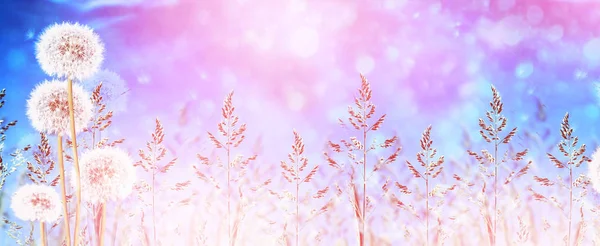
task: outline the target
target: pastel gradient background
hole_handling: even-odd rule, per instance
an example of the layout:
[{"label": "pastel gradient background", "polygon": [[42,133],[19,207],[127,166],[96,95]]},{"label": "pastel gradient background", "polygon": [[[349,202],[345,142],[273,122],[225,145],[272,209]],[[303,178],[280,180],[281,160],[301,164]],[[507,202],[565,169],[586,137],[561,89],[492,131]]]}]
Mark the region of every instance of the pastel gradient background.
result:
[{"label": "pastel gradient background", "polygon": [[[558,130],[565,112],[571,113],[571,124],[591,155],[597,146],[600,111],[595,84],[600,78],[600,2],[591,0],[496,0],[378,0],[374,1],[332,0],[231,0],[73,1],[2,1],[0,9],[0,87],[7,89],[6,104],[0,117],[19,121],[18,126],[9,131],[5,151],[36,142],[38,135],[30,126],[25,114],[25,101],[36,84],[48,78],[39,67],[35,57],[34,43],[43,29],[54,22],[75,21],[89,25],[101,36],[106,48],[104,68],[117,72],[126,80],[129,88],[127,110],[116,115],[109,136],[128,139],[124,145],[134,156],[149,138],[157,116],[164,123],[169,148],[180,158],[171,181],[191,179],[196,190],[202,192],[204,184],[188,174],[197,154],[212,148],[206,138],[206,131],[215,132],[223,99],[228,92],[235,90],[234,103],[242,122],[248,124],[247,139],[241,152],[258,152],[259,179],[279,179],[278,164],[291,150],[294,128],[304,137],[311,163],[322,165],[318,181],[328,186],[333,170],[327,167],[322,155],[327,140],[348,136],[337,124],[337,118],[347,118],[346,111],[361,84],[359,73],[363,73],[371,83],[378,114],[387,113],[387,119],[377,138],[397,134],[403,146],[400,158],[386,171],[400,177],[411,176],[404,164],[405,160],[414,160],[421,132],[429,125],[433,125],[433,138],[439,152],[446,156],[448,177],[456,170],[450,162],[465,163],[468,159],[464,145],[466,132],[474,144],[482,143],[476,119],[483,116],[491,99],[490,85],[494,84],[502,95],[510,127],[520,127],[513,146],[530,148],[535,175],[554,176],[557,170],[545,157],[545,151],[552,151],[560,136]],[[355,245],[354,225],[350,224],[337,235],[327,235],[321,245],[332,245],[339,238],[346,238],[348,245]],[[11,194],[17,186],[16,175],[9,180],[3,192]],[[393,238],[395,227],[380,226],[381,235]],[[333,227],[323,219],[310,228]],[[521,187],[525,198],[525,185],[533,183],[529,174]],[[2,233],[0,242],[3,246],[11,244]],[[9,216],[11,212],[5,204],[3,212]],[[397,245],[400,239],[389,239]]]}]

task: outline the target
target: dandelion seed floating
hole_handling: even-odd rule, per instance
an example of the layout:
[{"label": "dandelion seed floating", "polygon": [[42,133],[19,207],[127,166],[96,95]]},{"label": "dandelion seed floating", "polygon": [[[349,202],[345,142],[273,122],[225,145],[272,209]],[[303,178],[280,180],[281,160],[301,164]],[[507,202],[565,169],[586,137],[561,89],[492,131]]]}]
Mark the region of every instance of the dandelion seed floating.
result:
[{"label": "dandelion seed floating", "polygon": [[[132,160],[126,152],[120,149],[112,147],[106,147],[92,150],[85,153],[81,156],[80,170],[81,180],[82,200],[95,204],[103,203],[109,201],[116,201],[124,198],[129,195],[132,191],[135,180],[135,171]],[[75,181],[73,178],[72,182],[75,186]],[[70,176],[74,178],[75,174]]]},{"label": "dandelion seed floating", "polygon": [[[68,99],[67,82],[56,80],[51,81],[45,81],[37,86],[32,92],[27,103],[27,115],[30,120],[32,125],[37,131],[52,134],[67,134],[70,125],[69,116]],[[90,95],[79,85],[73,85],[73,100],[74,104],[76,132],[81,132],[89,124],[93,111],[93,105],[90,99]]]},{"label": "dandelion seed floating", "polygon": [[43,185],[32,184],[28,184],[20,187],[14,194],[11,201],[11,207],[14,212],[15,216],[22,220],[27,221],[54,222],[60,217],[61,213],[62,203],[61,205],[59,194],[51,187]]},{"label": "dandelion seed floating", "polygon": [[75,23],[64,22],[60,24],[55,24],[50,26],[44,30],[36,44],[36,57],[43,71],[51,76],[56,76],[60,78],[66,78],[70,76],[75,79],[82,80],[90,77],[98,71],[103,61],[104,46],[97,34],[88,26]]},{"label": "dandelion seed floating", "polygon": [[111,71],[107,70],[101,70],[95,74],[90,78],[82,82],[82,86],[88,91],[93,91],[102,82],[100,93],[106,106],[108,110],[114,113],[124,112],[126,110],[128,95],[129,90],[125,81],[117,74]]}]

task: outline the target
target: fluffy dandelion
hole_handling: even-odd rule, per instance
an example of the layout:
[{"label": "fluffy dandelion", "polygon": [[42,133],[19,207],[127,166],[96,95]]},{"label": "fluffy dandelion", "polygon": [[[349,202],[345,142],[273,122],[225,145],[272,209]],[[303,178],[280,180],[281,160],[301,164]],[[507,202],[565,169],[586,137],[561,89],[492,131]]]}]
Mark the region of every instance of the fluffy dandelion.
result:
[{"label": "fluffy dandelion", "polygon": [[73,79],[83,80],[89,77],[98,71],[104,58],[103,57],[104,47],[99,37],[95,34],[93,30],[87,26],[76,23],[66,23],[55,24],[47,28],[41,35],[39,40],[36,44],[36,57],[42,68],[48,75],[67,79],[69,122],[70,136],[73,142],[72,146],[73,160],[75,172],[76,188],[75,227],[74,233],[75,235],[74,245],[79,245],[79,218],[81,207],[81,193],[79,173],[79,161],[77,147],[76,113],[74,105]]},{"label": "fluffy dandelion", "polygon": [[[133,166],[133,162],[129,155],[121,149],[110,147],[95,149],[87,152],[82,155],[80,169],[81,180],[82,200],[95,204],[123,199],[131,193],[135,180],[135,170]],[[74,185],[76,180],[72,179]],[[70,176],[75,178],[75,175]]]},{"label": "fluffy dandelion", "polygon": [[[30,98],[27,102],[27,115],[31,122],[33,127],[38,131],[50,134],[66,134],[70,125],[69,117],[68,98],[67,83],[63,81],[53,80],[51,81],[45,81],[37,86],[31,93]],[[90,99],[90,95],[80,85],[73,85],[73,97],[75,116],[75,124],[76,132],[81,132],[88,124],[92,116],[93,105]]]},{"label": "fluffy dandelion", "polygon": [[97,34],[88,26],[75,23],[68,23],[64,23],[51,25],[42,33],[36,45],[36,57],[41,67],[48,75],[63,78],[69,77],[81,80],[88,78],[99,70],[103,59],[104,46]]},{"label": "fluffy dandelion", "polygon": [[591,161],[588,165],[588,177],[589,177],[593,187],[596,191],[600,192],[600,147],[599,149],[598,147],[591,157]]},{"label": "fluffy dandelion", "polygon": [[12,198],[11,207],[14,212],[15,216],[22,220],[27,221],[54,222],[60,217],[61,213],[62,204],[58,193],[51,187],[43,185],[28,184],[19,188],[14,194]]},{"label": "fluffy dandelion", "polygon": [[101,70],[90,78],[82,82],[82,86],[88,91],[93,91],[101,83],[100,95],[101,95],[105,104],[108,110],[113,111],[113,113],[123,112],[126,110],[127,102],[127,94],[128,88],[126,82],[117,74],[111,71],[105,70]]},{"label": "fluffy dandelion", "polygon": [[[69,83],[57,80],[43,82],[32,91],[30,98],[27,103],[27,114],[34,128],[38,131],[57,135],[59,171],[61,176],[60,181],[62,190],[63,208],[63,213],[67,214],[66,195],[66,188],[64,174],[64,160],[62,154],[62,137],[71,127],[69,103]],[[87,126],[91,119],[93,106],[90,96],[80,85],[72,86],[72,101],[74,117],[75,134],[82,131]],[[65,229],[70,230],[68,218],[65,216]],[[67,245],[70,243],[70,235],[66,234]]]}]

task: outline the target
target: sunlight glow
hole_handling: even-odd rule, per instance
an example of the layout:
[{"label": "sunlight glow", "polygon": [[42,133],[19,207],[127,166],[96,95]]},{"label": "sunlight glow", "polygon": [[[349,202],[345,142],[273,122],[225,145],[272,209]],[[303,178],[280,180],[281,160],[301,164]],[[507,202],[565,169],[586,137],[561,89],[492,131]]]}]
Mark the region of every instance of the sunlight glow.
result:
[{"label": "sunlight glow", "polygon": [[315,29],[306,27],[302,27],[294,31],[290,37],[290,48],[294,55],[296,55],[302,58],[308,58],[316,54],[319,48],[319,35]]}]

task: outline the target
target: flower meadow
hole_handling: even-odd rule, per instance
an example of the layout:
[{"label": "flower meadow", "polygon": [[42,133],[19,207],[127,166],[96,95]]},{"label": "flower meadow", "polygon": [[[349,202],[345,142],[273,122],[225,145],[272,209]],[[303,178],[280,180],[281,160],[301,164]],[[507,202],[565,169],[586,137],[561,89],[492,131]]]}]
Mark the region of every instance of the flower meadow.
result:
[{"label": "flower meadow", "polygon": [[[522,84],[522,80],[537,76],[531,63],[518,63],[515,73],[517,87],[526,87],[517,94],[502,78],[472,82],[467,86],[426,81],[413,82],[413,92],[399,92],[394,80],[388,81],[376,73],[396,74],[401,68],[377,67],[371,58],[358,59],[355,71],[330,71],[332,78],[345,80],[330,87],[324,85],[288,87],[262,84],[262,89],[287,99],[281,105],[263,104],[254,87],[226,72],[222,90],[185,87],[176,72],[161,85],[144,76],[137,78],[140,85],[158,86],[152,92],[130,82],[131,74],[120,74],[113,64],[123,63],[122,56],[111,53],[113,33],[97,31],[94,25],[55,19],[38,32],[27,55],[45,77],[23,91],[25,100],[15,100],[10,85],[0,91],[0,206],[2,213],[0,242],[7,245],[347,245],[600,245],[600,152],[593,130],[600,107],[597,102],[584,108],[556,102],[570,98],[575,101],[598,97],[598,84],[585,80],[587,73],[578,69],[572,87],[562,84],[552,98],[535,95],[550,92],[549,85]],[[292,53],[305,60],[318,51],[319,37],[310,28],[291,35]],[[579,8],[577,4],[553,6],[531,4],[524,13],[532,27],[546,21],[542,9]],[[591,75],[599,52],[594,40],[582,47]],[[451,75],[458,65],[441,62],[441,67],[420,73]],[[514,36],[502,36],[507,21],[486,35],[498,34],[506,46],[515,46]],[[301,94],[311,89],[340,104],[334,106]],[[474,96],[468,107],[452,109],[452,97]],[[402,57],[416,51],[407,43],[392,53]],[[279,64],[271,73],[289,73],[296,64]],[[501,1],[496,7],[502,12],[517,8],[515,2]],[[260,35],[246,34],[261,51]],[[175,55],[164,54],[156,60],[167,63]],[[319,109],[308,117],[302,114],[303,108]],[[15,120],[12,112],[22,109],[23,119]],[[545,55],[537,55],[548,64],[556,62]],[[197,80],[212,80],[202,70]],[[182,47],[188,37],[174,37]],[[181,105],[172,98],[192,98]],[[274,58],[259,52],[262,61]],[[336,6],[341,20],[346,12]],[[22,128],[30,128],[33,134],[23,134]],[[293,13],[307,9],[295,5]],[[399,7],[389,1],[384,8]],[[234,64],[237,58],[222,58]],[[436,121],[427,112],[439,114]],[[349,36],[351,40],[369,39]],[[224,44],[231,49],[238,44]]]}]

